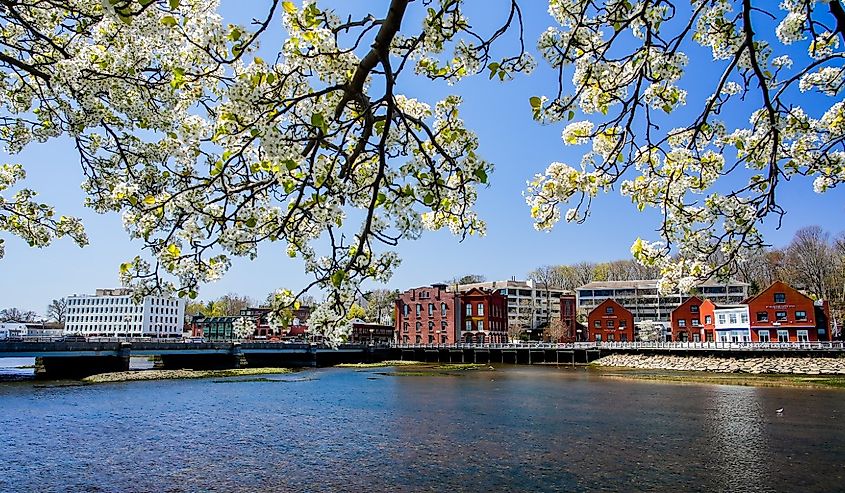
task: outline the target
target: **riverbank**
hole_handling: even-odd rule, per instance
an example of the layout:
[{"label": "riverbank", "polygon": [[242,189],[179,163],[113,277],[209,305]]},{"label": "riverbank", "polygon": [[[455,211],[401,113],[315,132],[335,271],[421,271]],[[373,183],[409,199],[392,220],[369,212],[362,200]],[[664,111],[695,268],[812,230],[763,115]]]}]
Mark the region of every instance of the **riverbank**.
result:
[{"label": "riverbank", "polygon": [[690,371],[721,373],[775,374],[822,375],[845,375],[845,358],[798,358],[792,357],[736,358],[701,356],[650,355],[644,354],[613,354],[594,361],[591,365],[602,367],[620,367],[636,369]]},{"label": "riverbank", "polygon": [[82,382],[88,384],[154,380],[187,379],[232,377],[291,373],[295,371],[289,368],[243,368],[241,369],[209,370],[153,370],[131,371],[104,373],[90,376],[82,379]]}]

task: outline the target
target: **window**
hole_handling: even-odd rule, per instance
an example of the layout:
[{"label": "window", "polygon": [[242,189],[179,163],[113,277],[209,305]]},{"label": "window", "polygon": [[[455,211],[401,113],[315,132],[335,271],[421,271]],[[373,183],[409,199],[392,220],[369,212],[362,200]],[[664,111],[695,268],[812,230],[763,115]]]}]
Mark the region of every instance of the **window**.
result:
[{"label": "window", "polygon": [[421,332],[421,326],[422,328],[421,322],[416,322],[416,332]]},{"label": "window", "polygon": [[606,314],[613,314],[614,312],[614,307],[610,306],[607,306],[605,310]]},{"label": "window", "polygon": [[749,319],[748,320],[748,315],[746,312],[742,312],[740,316],[740,319],[743,324],[748,323]]},{"label": "window", "polygon": [[599,320],[595,320],[594,323],[594,327],[597,328],[601,328],[601,322]]},{"label": "window", "polygon": [[614,334],[608,334],[608,339],[606,339],[610,342],[612,342],[616,339],[615,338]]},{"label": "window", "polygon": [[596,334],[595,337],[595,341],[597,342],[601,342],[602,338],[601,334]]},{"label": "window", "polygon": [[700,342],[700,334],[698,333],[694,333],[693,336],[693,342]]},{"label": "window", "polygon": [[710,315],[706,315],[705,318],[705,324],[712,324],[712,317]]},{"label": "window", "polygon": [[421,304],[417,303],[416,306],[416,312],[415,312],[417,317],[419,317],[421,313]]},{"label": "window", "polygon": [[681,327],[686,327],[686,320],[684,319],[679,319],[678,322],[678,326]]},{"label": "window", "polygon": [[606,323],[606,327],[609,328],[615,328],[615,321],[613,320],[607,320]]},{"label": "window", "polygon": [[804,342],[802,343],[808,342],[808,330],[798,330],[797,333],[797,338],[798,342]]},{"label": "window", "polygon": [[691,319],[691,325],[695,327],[701,326],[700,325],[700,320],[697,318],[693,318],[695,319]]},{"label": "window", "polygon": [[465,330],[467,331],[471,331],[472,329],[472,322],[469,320],[468,319],[465,323]]},{"label": "window", "polygon": [[467,316],[472,316],[472,305],[471,303],[467,303],[465,306],[466,317]]},{"label": "window", "polygon": [[441,303],[441,316],[444,317],[446,316],[447,312],[447,307],[446,303]]},{"label": "window", "polygon": [[691,305],[690,308],[690,312],[693,313],[699,313],[699,305]]},{"label": "window", "polygon": [[759,322],[768,322],[768,312],[763,311],[765,312],[757,312],[756,315],[756,320]]},{"label": "window", "polygon": [[770,335],[769,330],[760,330],[758,333],[759,342],[764,343],[769,343],[770,341]]},{"label": "window", "polygon": [[434,327],[434,323],[433,321],[429,321],[428,324],[428,329],[430,332],[433,331]]},{"label": "window", "polygon": [[785,293],[774,293],[774,302],[777,303],[785,303],[786,301]]},{"label": "window", "polygon": [[434,310],[434,305],[433,303],[429,303],[428,306],[428,316],[431,317],[433,316]]},{"label": "window", "polygon": [[730,313],[729,316],[729,322],[732,324],[736,324],[737,322],[737,317],[735,313]]},{"label": "window", "polygon": [[479,316],[483,316],[484,314],[484,307],[483,303],[478,303],[477,306],[477,313]]},{"label": "window", "polygon": [[784,343],[789,342],[789,337],[788,330],[778,330],[777,333],[778,342]]},{"label": "window", "polygon": [[724,325],[726,322],[726,316],[723,314],[718,314],[718,322],[720,325]]},{"label": "window", "polygon": [[622,328],[626,328],[627,326],[627,320],[620,320],[619,323],[620,330]]},{"label": "window", "polygon": [[795,313],[795,317],[796,321],[806,321],[807,319],[807,315],[806,311],[796,311]]},{"label": "window", "polygon": [[776,311],[775,313],[775,317],[777,321],[786,321],[787,319],[787,312],[785,311]]},{"label": "window", "polygon": [[484,322],[483,320],[479,320],[478,323],[478,329],[479,331],[483,331],[484,329]]}]

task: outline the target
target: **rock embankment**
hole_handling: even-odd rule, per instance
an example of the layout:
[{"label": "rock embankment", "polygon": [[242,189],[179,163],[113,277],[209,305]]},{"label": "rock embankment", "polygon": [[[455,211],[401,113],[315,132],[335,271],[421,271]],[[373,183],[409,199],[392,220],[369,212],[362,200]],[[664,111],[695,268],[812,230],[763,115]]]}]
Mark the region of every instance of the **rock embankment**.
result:
[{"label": "rock embankment", "polygon": [[591,364],[607,367],[622,367],[638,369],[670,370],[677,371],[703,371],[721,373],[780,374],[805,374],[810,375],[831,374],[840,375],[845,374],[845,358],[816,358],[806,357],[736,358],[720,357],[630,354],[614,354],[596,360]]}]

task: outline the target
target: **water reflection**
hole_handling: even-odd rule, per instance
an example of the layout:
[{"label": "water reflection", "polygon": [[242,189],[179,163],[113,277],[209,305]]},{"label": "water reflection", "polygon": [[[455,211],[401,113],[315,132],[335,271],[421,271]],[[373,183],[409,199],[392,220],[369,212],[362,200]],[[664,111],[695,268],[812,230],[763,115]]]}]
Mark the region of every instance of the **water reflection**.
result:
[{"label": "water reflection", "polygon": [[758,394],[760,389],[752,387],[726,386],[719,386],[711,388],[710,397],[713,406],[712,421],[712,436],[710,442],[712,446],[710,457],[716,467],[717,474],[724,480],[723,489],[735,491],[748,490],[765,483],[766,478],[771,477],[770,465],[771,457],[763,426],[764,414],[769,411],[764,408]]}]

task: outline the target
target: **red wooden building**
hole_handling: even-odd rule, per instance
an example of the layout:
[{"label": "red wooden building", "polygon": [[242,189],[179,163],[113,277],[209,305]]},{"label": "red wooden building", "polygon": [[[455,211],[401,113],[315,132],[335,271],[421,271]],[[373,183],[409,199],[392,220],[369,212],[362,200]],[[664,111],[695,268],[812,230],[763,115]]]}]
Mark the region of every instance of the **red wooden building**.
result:
[{"label": "red wooden building", "polygon": [[607,299],[592,310],[588,316],[588,322],[589,340],[594,341],[605,341],[609,342],[616,341],[628,342],[634,340],[634,318],[632,313],[613,299]]},{"label": "red wooden building", "polygon": [[817,304],[809,297],[781,281],[776,281],[761,293],[747,300],[750,318],[751,342],[806,342],[830,340],[829,310],[826,302]]},{"label": "red wooden building", "polygon": [[713,328],[711,325],[708,339],[707,326],[702,323],[702,315],[701,311],[703,302],[700,298],[694,296],[689,298],[671,312],[670,317],[672,340],[682,342],[692,342],[713,341]]},{"label": "red wooden building", "polygon": [[497,291],[490,291],[479,288],[472,288],[459,295],[460,311],[460,341],[468,343],[503,343],[508,342],[507,329],[507,298]]},{"label": "red wooden building", "polygon": [[435,284],[431,286],[410,289],[401,294],[395,303],[396,342],[407,344],[452,344],[458,342],[458,315],[456,310],[459,306],[457,294],[447,290],[446,284]]}]

